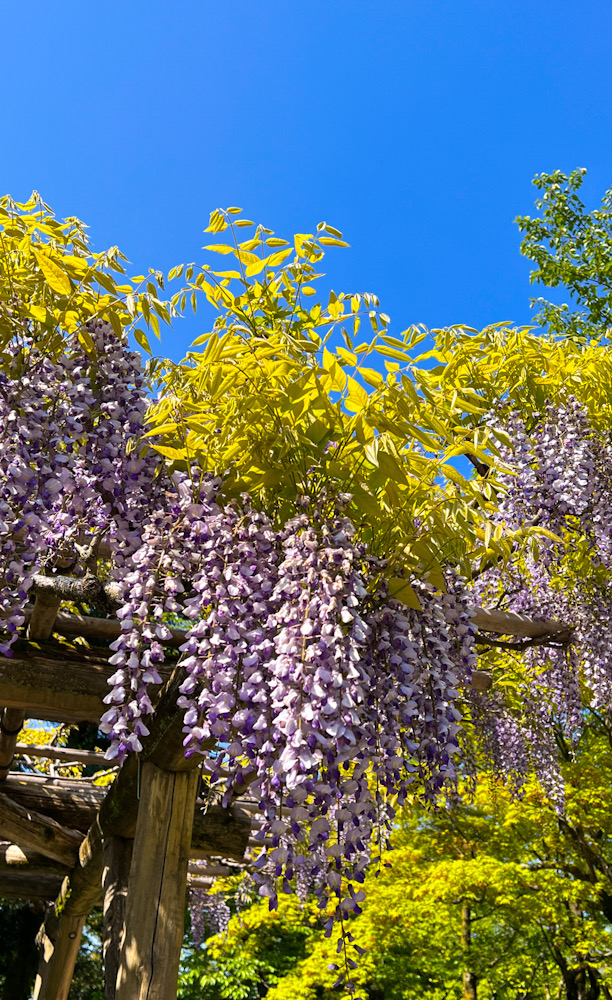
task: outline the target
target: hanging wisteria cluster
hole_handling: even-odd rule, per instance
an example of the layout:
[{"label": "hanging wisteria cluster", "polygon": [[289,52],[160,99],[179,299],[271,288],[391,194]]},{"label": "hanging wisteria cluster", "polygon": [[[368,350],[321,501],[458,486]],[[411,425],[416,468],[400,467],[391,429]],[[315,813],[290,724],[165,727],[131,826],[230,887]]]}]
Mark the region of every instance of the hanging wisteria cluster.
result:
[{"label": "hanging wisteria cluster", "polygon": [[[472,712],[491,762],[500,771],[514,776],[519,782],[534,768],[551,795],[560,804],[562,796],[555,731],[571,742],[578,737],[582,724],[581,678],[593,707],[608,711],[612,703],[612,608],[609,573],[612,568],[612,449],[575,399],[569,397],[563,405],[549,405],[538,422],[528,428],[520,415],[503,405],[490,421],[503,428],[513,444],[503,455],[513,472],[501,477],[503,487],[493,521],[511,529],[532,527],[552,534],[538,532],[538,554],[523,554],[511,565],[489,567],[478,579],[472,590],[475,603],[497,604],[501,598],[506,609],[535,617],[555,619],[572,626],[572,643],[534,645],[520,653],[525,675],[520,706],[511,706],[499,694],[484,696],[471,692]],[[574,560],[582,555],[583,563],[577,567]]]},{"label": "hanging wisteria cluster", "polygon": [[109,324],[93,321],[87,330],[95,349],[95,362],[75,335],[57,360],[42,355],[27,338],[4,349],[10,360],[0,378],[0,419],[4,428],[0,448],[0,601],[5,633],[0,649],[7,656],[24,619],[23,608],[34,573],[42,569],[51,574],[57,571],[82,572],[82,548],[94,538],[104,535],[112,546],[117,563],[139,543],[141,521],[156,492],[154,477],[157,462],[141,457],[127,445],[141,436],[147,403],[140,358],[115,336]]},{"label": "hanging wisteria cluster", "polygon": [[326,499],[302,500],[302,512],[277,529],[245,499],[222,507],[215,498],[219,483],[175,473],[169,510],[153,513],[143,528],[143,545],[125,559],[122,578],[121,637],[112,644],[115,670],[102,727],[112,737],[111,757],[139,748],[147,730],[143,718],[152,711],[147,686],[160,682],[157,671],[169,633],[162,617],[170,611],[192,621],[181,650],[185,674],[179,704],[184,709],[186,754],[202,754],[210,785],[227,803],[248,790],[262,817],[257,837],[263,846],[254,866],[259,892],[275,905],[277,891],[306,881],[325,903],[331,892],[337,897],[337,917],[359,912],[366,867],[384,848],[392,813],[388,799],[395,794],[402,802],[415,778],[432,797],[455,775],[454,756],[458,749],[460,686],[467,684],[474,661],[474,631],[468,606],[459,587],[442,596],[425,584],[419,585],[420,613],[387,598],[384,583],[371,592],[381,570],[355,536],[355,529],[340,508]]}]

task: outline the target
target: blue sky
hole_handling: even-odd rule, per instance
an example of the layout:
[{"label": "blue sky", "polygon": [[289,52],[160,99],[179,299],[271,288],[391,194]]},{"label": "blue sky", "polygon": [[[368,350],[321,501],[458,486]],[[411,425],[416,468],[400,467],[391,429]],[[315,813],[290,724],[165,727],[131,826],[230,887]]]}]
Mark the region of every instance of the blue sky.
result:
[{"label": "blue sky", "polygon": [[[501,320],[529,321],[529,264],[520,257],[514,216],[532,211],[531,178],[536,172],[587,166],[584,197],[591,208],[612,183],[612,108],[609,63],[612,7],[600,1],[526,0],[316,0],[298,5],[274,0],[209,2],[109,0],[102,4],[33,1],[3,7],[4,136],[0,145],[0,189],[22,200],[36,187],[59,214],[76,214],[89,224],[96,249],[117,243],[134,263],[134,273],[198,258],[210,209],[234,204],[281,235],[307,231],[323,218],[343,231],[352,248],[327,257],[327,272],[334,289],[376,291],[397,332],[415,321],[438,327],[459,321],[476,327]],[[163,340],[163,351],[177,359],[206,323],[185,321]]]}]

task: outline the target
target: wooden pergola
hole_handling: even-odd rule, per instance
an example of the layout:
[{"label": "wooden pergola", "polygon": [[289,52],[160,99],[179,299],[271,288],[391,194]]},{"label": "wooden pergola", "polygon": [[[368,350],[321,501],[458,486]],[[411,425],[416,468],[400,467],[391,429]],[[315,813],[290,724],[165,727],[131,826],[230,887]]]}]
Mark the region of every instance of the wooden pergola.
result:
[{"label": "wooden pergola", "polygon": [[[85,920],[93,907],[103,904],[105,1000],[170,1000],[175,997],[183,930],[188,878],[196,885],[207,884],[194,861],[207,858],[206,879],[228,872],[228,866],[247,865],[252,822],[256,823],[257,806],[246,797],[227,808],[199,800],[201,757],[184,757],[182,711],[176,707],[178,689],[185,677],[180,661],[166,670],[141,754],[129,757],[106,789],[81,778],[59,778],[13,769],[15,753],[81,763],[104,762],[92,752],[19,745],[19,734],[27,717],[57,723],[98,722],[104,709],[102,699],[108,692],[107,678],[113,673],[105,646],[121,632],[118,620],[61,613],[62,601],[83,600],[113,610],[113,589],[89,578],[36,577],[26,639],[17,644],[14,657],[0,663],[0,840],[0,897],[50,901],[39,935],[40,961],[34,994],[35,1000],[66,1000]],[[491,636],[508,636],[510,644],[569,641],[569,628],[562,623],[479,609],[474,617],[484,642],[504,642]],[[473,685],[485,690],[491,683],[486,674],[475,675]],[[88,639],[90,646],[61,642],[52,636]],[[180,645],[185,633],[174,631],[168,645]]]}]

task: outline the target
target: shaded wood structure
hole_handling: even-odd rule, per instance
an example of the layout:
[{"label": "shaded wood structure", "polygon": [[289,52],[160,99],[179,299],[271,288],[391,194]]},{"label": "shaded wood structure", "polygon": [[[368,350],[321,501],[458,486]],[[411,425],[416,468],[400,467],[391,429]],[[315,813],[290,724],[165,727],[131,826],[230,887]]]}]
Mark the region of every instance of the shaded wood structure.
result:
[{"label": "shaded wood structure", "polygon": [[[35,578],[35,603],[29,612],[28,637],[16,645],[14,658],[2,661],[0,681],[0,835],[0,897],[50,901],[39,935],[40,963],[34,995],[37,1000],[66,1000],[84,923],[93,906],[104,904],[105,1000],[167,1000],[175,996],[188,879],[199,887],[247,862],[252,822],[256,824],[257,804],[240,800],[228,808],[199,800],[199,757],[184,758],[182,713],[175,703],[184,674],[180,662],[165,673],[142,754],[128,759],[105,788],[86,780],[25,773],[15,760],[47,758],[56,762],[109,765],[99,753],[19,743],[19,734],[26,717],[65,723],[99,720],[110,674],[107,646],[121,631],[114,618],[92,618],[60,612],[61,601],[93,597],[112,609],[113,593],[96,580],[85,585],[93,592],[83,595],[84,582],[69,578]],[[535,620],[509,613],[477,609],[474,616],[482,643],[568,642],[570,627],[560,622]],[[491,685],[487,674],[477,672],[472,685],[484,691]],[[174,629],[167,645],[178,646],[185,635]],[[192,861],[214,859],[203,873]],[[92,645],[65,642],[81,637]]]}]

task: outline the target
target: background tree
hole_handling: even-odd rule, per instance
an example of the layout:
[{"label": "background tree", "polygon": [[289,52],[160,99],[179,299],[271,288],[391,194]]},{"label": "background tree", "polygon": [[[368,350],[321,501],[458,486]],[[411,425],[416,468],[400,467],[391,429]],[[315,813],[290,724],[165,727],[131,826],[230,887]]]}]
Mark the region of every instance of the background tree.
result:
[{"label": "background tree", "polygon": [[607,190],[602,199],[601,208],[588,212],[578,194],[587,171],[582,167],[566,175],[560,171],[537,175],[533,183],[542,194],[535,204],[542,217],[519,216],[516,221],[522,234],[521,253],[536,265],[530,276],[531,282],[553,288],[564,288],[581,309],[573,310],[569,304],[553,304],[542,298],[532,299],[532,305],[540,308],[534,319],[554,334],[580,339],[601,338],[612,325],[612,189]]},{"label": "background tree", "polygon": [[[612,784],[612,756],[608,729],[599,718],[592,717],[583,741],[563,761],[566,809],[559,815],[532,779],[519,800],[495,779],[482,775],[474,792],[432,810],[415,802],[403,809],[385,869],[366,878],[363,914],[352,921],[353,930],[368,952],[355,976],[369,1000],[417,1000],[424,995],[435,1000],[476,996],[481,1000],[542,1000],[561,995],[571,1000],[595,1000],[612,995],[612,924],[610,906],[612,859],[612,823],[607,805]],[[311,902],[299,908],[295,899],[283,902],[277,914],[258,902],[231,918],[227,931],[210,940],[204,950],[192,950],[182,987],[185,998],[201,996],[211,1000],[266,997],[270,1000],[332,1000],[337,959],[334,944],[323,936],[322,919]]]}]

